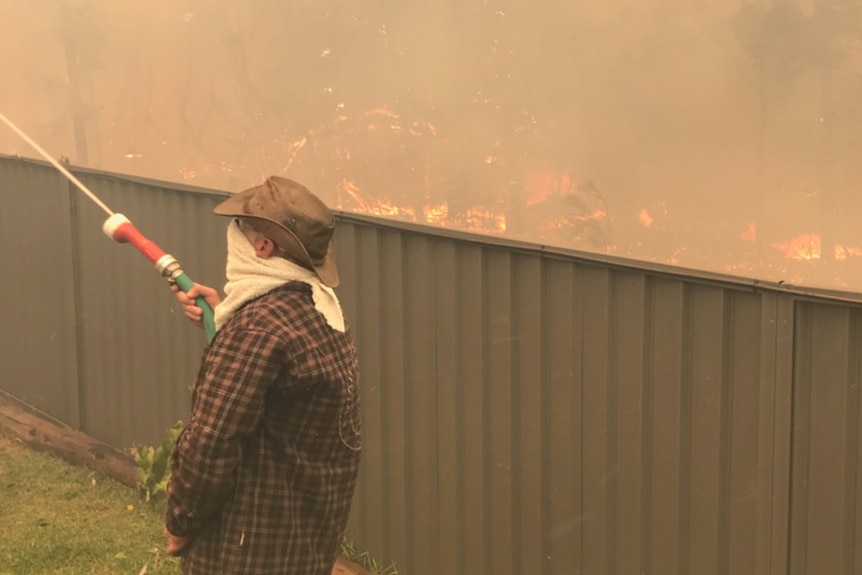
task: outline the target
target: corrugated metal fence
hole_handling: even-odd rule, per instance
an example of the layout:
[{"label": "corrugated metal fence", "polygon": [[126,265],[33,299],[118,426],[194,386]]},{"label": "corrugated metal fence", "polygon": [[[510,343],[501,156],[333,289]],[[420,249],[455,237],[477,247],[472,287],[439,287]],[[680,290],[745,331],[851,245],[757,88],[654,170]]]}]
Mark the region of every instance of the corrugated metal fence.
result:
[{"label": "corrugated metal fence", "polygon": [[[350,536],[384,562],[393,559],[405,575],[476,574],[845,574],[862,572],[862,461],[859,437],[862,364],[862,309],[858,302],[808,296],[725,278],[700,277],[504,243],[345,215],[340,218],[336,245],[343,286],[338,291],[358,342],[362,371],[365,447],[362,474],[350,526]],[[157,273],[131,247],[114,244],[99,231],[106,216],[47,165],[0,157],[0,298],[2,309],[0,389],[116,447],[161,441],[168,426],[186,415],[188,392],[203,343],[202,334],[187,324]],[[79,177],[113,209],[128,215],[142,232],[175,255],[195,280],[219,286],[223,282],[224,221],[209,214],[221,193],[80,170]]]}]

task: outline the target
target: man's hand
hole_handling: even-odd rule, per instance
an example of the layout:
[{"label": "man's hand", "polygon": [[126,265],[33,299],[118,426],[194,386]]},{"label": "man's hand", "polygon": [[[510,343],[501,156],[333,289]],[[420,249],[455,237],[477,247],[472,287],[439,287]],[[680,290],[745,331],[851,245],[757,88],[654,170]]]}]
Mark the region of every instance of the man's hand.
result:
[{"label": "man's hand", "polygon": [[191,541],[191,537],[184,537],[173,535],[165,526],[164,532],[168,539],[168,544],[166,549],[166,553],[171,556],[176,557],[183,555],[185,549]]},{"label": "man's hand", "polygon": [[176,285],[171,286],[171,289],[175,294],[183,309],[185,316],[197,326],[202,328],[202,310],[195,304],[195,299],[200,296],[214,309],[221,301],[219,296],[216,290],[207,286],[195,283],[188,292],[184,292]]}]

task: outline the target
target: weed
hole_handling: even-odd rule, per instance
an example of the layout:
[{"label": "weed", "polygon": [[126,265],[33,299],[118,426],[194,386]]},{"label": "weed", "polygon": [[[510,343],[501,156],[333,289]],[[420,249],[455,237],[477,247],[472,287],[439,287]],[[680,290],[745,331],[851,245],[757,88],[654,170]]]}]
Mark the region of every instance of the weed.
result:
[{"label": "weed", "polygon": [[166,432],[168,436],[158,447],[146,446],[133,448],[132,453],[138,467],[138,480],[146,502],[150,502],[153,498],[165,493],[170,474],[169,462],[176,442],[183,429],[183,422],[179,421]]},{"label": "weed", "polygon": [[388,566],[384,567],[366,551],[361,553],[357,550],[354,542],[345,536],[342,541],[340,552],[343,557],[376,575],[400,575],[394,562]]}]

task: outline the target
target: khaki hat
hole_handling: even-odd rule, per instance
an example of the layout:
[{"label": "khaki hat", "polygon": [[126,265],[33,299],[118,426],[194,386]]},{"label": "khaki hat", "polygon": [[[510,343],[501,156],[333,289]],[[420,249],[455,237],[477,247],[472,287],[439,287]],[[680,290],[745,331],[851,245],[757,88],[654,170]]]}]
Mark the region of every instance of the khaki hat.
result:
[{"label": "khaki hat", "polygon": [[233,195],[215,207],[213,211],[218,215],[249,219],[254,228],[270,239],[291,256],[315,271],[320,280],[329,287],[338,287],[339,279],[334,254],[333,236],[335,222],[331,211],[321,200],[301,184],[283,177],[271,176],[259,185]]}]

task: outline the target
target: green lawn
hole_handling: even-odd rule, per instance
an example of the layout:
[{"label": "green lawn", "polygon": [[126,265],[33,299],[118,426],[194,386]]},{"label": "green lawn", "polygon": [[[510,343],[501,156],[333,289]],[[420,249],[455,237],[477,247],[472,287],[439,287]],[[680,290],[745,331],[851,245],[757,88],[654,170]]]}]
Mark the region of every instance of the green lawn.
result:
[{"label": "green lawn", "polygon": [[0,575],[111,575],[118,574],[179,575],[179,561],[164,555],[163,507],[146,504],[130,489],[97,472],[70,465],[52,455],[33,451],[4,438],[0,438]]}]

